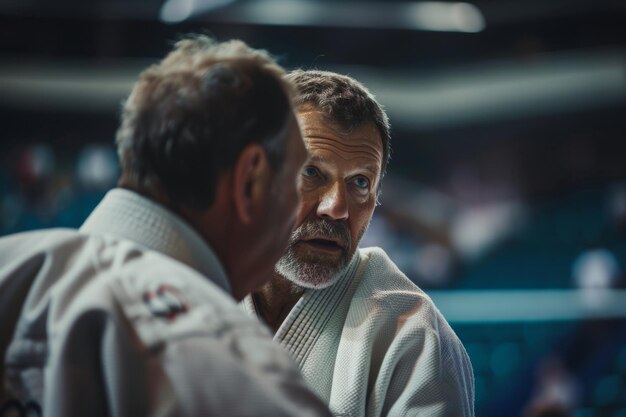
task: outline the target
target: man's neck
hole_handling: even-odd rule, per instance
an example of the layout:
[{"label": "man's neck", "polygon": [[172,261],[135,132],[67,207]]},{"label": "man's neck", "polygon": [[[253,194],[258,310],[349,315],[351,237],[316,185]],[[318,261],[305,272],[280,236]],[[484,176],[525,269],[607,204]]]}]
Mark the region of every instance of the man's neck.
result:
[{"label": "man's neck", "polygon": [[305,289],[298,286],[280,275],[275,273],[272,279],[258,291],[252,294],[252,298],[254,302],[257,312],[261,319],[276,333],[289,313],[297,302],[301,297]]}]

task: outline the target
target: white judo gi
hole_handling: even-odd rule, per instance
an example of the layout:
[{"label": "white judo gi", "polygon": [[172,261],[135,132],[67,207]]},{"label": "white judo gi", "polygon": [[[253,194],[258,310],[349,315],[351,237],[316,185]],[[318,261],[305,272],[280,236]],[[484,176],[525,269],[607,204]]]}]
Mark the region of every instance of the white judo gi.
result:
[{"label": "white judo gi", "polygon": [[[428,296],[407,278],[379,247],[358,250],[344,275],[331,287],[320,290],[306,290],[282,324],[275,336],[299,364],[305,379],[337,416],[367,417],[390,416],[466,417],[474,415],[474,383],[472,367],[466,352],[459,339]],[[249,314],[256,314],[253,299],[249,295],[242,303]]]},{"label": "white judo gi", "polygon": [[0,368],[5,385],[0,391],[0,410],[9,415],[44,415],[49,417],[96,416],[312,416],[328,414],[322,403],[306,386],[293,362],[258,323],[245,315],[228,294],[228,280],[217,258],[198,234],[179,218],[161,206],[130,191],[117,189],[108,193],[80,230],[60,229],[19,234],[0,239],[0,353],[4,359]]}]

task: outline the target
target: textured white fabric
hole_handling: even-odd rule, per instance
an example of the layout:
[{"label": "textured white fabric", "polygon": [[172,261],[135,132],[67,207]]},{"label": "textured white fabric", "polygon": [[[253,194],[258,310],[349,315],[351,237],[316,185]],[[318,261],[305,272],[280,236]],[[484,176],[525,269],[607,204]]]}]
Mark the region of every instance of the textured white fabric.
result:
[{"label": "textured white fabric", "polygon": [[89,234],[106,234],[130,240],[175,259],[197,270],[202,274],[210,277],[211,281],[228,292],[230,288],[225,272],[220,263],[206,243],[187,223],[164,207],[134,192],[123,189],[113,189],[107,193],[103,199],[81,226],[80,231]]},{"label": "textured white fabric", "polygon": [[[4,358],[0,370],[6,386],[0,390],[0,408],[13,398],[31,412],[40,407],[47,417],[100,416],[306,416],[329,415],[324,405],[306,386],[293,362],[258,323],[246,316],[223,289],[226,277],[213,253],[182,221],[162,208],[149,207],[152,203],[127,191],[118,190],[105,199],[81,231],[61,229],[20,234],[0,239],[0,355]],[[166,292],[155,298],[150,298],[164,288]],[[219,286],[209,280],[217,276]],[[133,241],[134,231],[139,242]]]},{"label": "textured white fabric", "polygon": [[[474,384],[471,363],[461,342],[428,296],[408,279],[380,248],[359,249],[342,279],[331,287],[321,290],[307,290],[280,327],[275,336],[297,361],[306,380],[329,406],[334,415],[359,417],[398,416],[474,416]],[[251,314],[256,314],[251,298],[244,299],[244,307]]]}]

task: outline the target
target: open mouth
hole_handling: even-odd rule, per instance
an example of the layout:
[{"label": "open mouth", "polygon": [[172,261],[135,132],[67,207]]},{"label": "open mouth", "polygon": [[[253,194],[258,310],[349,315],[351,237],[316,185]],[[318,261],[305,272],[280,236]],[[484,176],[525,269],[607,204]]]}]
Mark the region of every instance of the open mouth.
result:
[{"label": "open mouth", "polygon": [[339,251],[344,248],[336,241],[328,239],[318,238],[313,239],[305,240],[303,242],[318,249],[326,250],[331,251]]}]

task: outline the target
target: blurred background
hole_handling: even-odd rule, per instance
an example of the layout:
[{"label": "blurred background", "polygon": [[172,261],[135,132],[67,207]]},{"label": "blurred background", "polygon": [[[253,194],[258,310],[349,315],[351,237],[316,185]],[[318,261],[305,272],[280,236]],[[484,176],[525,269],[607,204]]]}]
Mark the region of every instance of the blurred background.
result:
[{"label": "blurred background", "polygon": [[119,172],[113,142],[121,103],[141,69],[163,56],[180,35],[191,31],[211,34],[222,40],[235,37],[272,52],[284,66],[327,69],[350,74],[367,85],[386,107],[392,122],[394,151],[381,202],[363,244],[382,246],[413,281],[430,293],[467,348],[475,369],[477,417],[525,416],[626,417],[626,3],[622,0],[479,0],[471,3],[356,0],[52,0],[0,0],[0,235],[43,227],[77,227],[115,181]]}]

